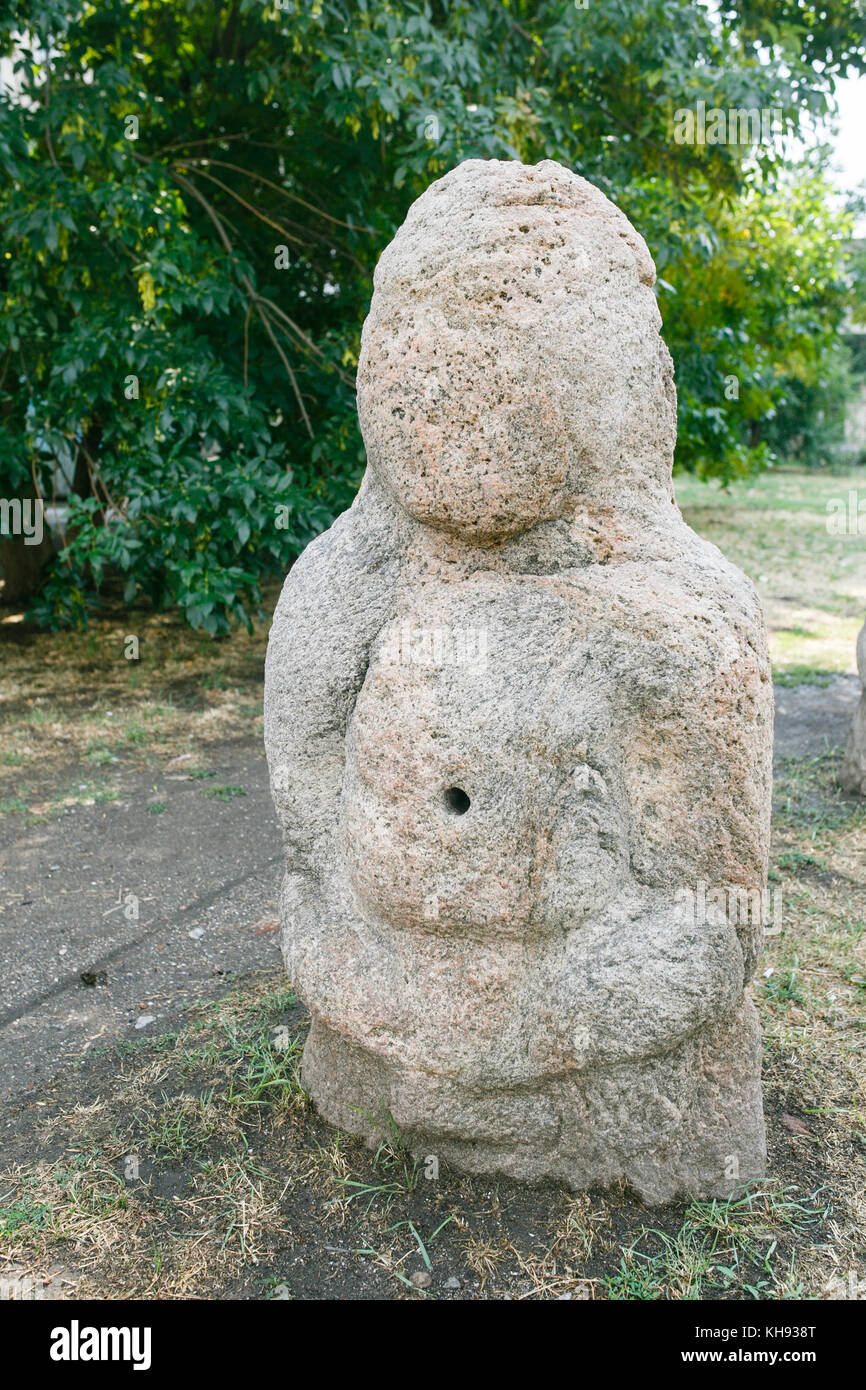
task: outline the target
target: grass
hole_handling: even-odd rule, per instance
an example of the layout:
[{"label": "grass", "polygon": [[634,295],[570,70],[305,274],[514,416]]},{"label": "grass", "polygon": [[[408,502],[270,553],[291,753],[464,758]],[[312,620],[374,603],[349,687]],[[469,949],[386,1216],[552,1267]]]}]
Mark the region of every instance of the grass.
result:
[{"label": "grass", "polygon": [[119,760],[116,754],[112,753],[111,750],[103,747],[97,747],[88,751],[87,756],[88,761],[97,766],[116,764]]},{"label": "grass", "polygon": [[[268,625],[258,623],[251,637],[244,629],[218,640],[206,639],[184,626],[177,615],[135,610],[134,621],[140,640],[140,660],[134,664],[124,658],[124,642],[131,615],[120,610],[94,620],[88,634],[46,633],[24,626],[21,613],[0,609],[0,663],[3,673],[3,699],[0,705],[0,772],[26,767],[50,774],[76,756],[101,766],[111,761],[166,760],[182,752],[198,751],[200,763],[206,761],[208,747],[241,738],[262,739],[261,686]],[[274,607],[279,587],[275,585],[267,592],[265,607]]]},{"label": "grass", "polygon": [[157,1162],[181,1162],[190,1155],[195,1156],[203,1152],[219,1127],[219,1109],[214,1103],[214,1087],[200,1095],[169,1096],[165,1090],[160,1091],[160,1100],[147,1110],[139,1112],[136,1117],[145,1146]]},{"label": "grass", "polygon": [[[569,1194],[557,1186],[534,1188],[493,1178],[473,1179],[412,1157],[388,1112],[379,1117],[381,1140],[375,1152],[317,1119],[298,1076],[305,1017],[277,971],[239,982],[222,1000],[190,1008],[178,1029],[101,1053],[79,1069],[74,1087],[58,1079],[26,1113],[18,1158],[0,1176],[0,1229],[6,1261],[49,1284],[58,1270],[73,1296],[255,1298],[342,1297],[666,1300],[819,1298],[847,1285],[863,1243],[866,1142],[852,1149],[852,1137],[864,1132],[857,1088],[828,1053],[808,1054],[768,1037],[766,1072],[773,1176],[732,1200],[671,1205],[650,1214],[622,1191]],[[782,1109],[804,1116],[810,1136],[791,1133],[778,1119]]]},{"label": "grass", "polygon": [[807,1235],[829,1215],[827,1207],[820,1204],[818,1191],[802,1201],[794,1190],[788,1191],[773,1183],[757,1184],[741,1198],[725,1202],[694,1203],[688,1208],[681,1228],[673,1235],[652,1227],[644,1227],[623,1253],[618,1272],[605,1281],[610,1298],[638,1300],[681,1299],[691,1300],[723,1296],[734,1290],[750,1298],[801,1298],[805,1291],[803,1282],[797,1279],[793,1261],[788,1265],[776,1258],[782,1242]]},{"label": "grass", "polygon": [[115,802],[120,799],[121,789],[96,782],[80,782],[52,790],[47,796],[33,788],[22,788],[22,795],[0,802],[0,815],[22,813],[26,815],[30,824],[47,820],[62,814],[72,806],[85,806]]},{"label": "grass", "polygon": [[365,1116],[382,1135],[372,1161],[377,1176],[372,1180],[362,1180],[340,1173],[336,1180],[345,1191],[343,1200],[346,1206],[357,1200],[365,1203],[366,1215],[378,1200],[387,1212],[395,1198],[404,1197],[416,1189],[422,1169],[422,1162],[412,1155],[389,1112],[385,1111],[380,1117]]},{"label": "grass", "polygon": [[866,821],[866,806],[857,798],[846,795],[838,785],[836,777],[839,759],[838,752],[831,750],[820,755],[804,759],[787,759],[782,762],[777,773],[774,791],[774,813],[776,827],[787,834],[808,834],[810,844],[817,845],[825,841],[827,836],[845,827],[854,830],[862,829]]},{"label": "grass", "polygon": [[832,534],[830,508],[853,489],[864,492],[863,470],[851,469],[837,472],[779,468],[722,489],[716,482],[703,483],[683,475],[674,479],[677,499],[689,525],[714,543],[755,581],[768,624],[774,678],[781,684],[827,684],[835,674],[855,672],[855,640],[866,613],[866,557],[861,536]]}]

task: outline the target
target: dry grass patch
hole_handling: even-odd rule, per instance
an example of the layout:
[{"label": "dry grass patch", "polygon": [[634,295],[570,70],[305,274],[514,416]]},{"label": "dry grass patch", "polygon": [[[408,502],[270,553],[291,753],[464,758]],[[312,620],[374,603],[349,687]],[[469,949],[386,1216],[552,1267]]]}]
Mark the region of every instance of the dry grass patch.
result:
[{"label": "dry grass patch", "polygon": [[[263,665],[269,624],[257,624],[252,635],[242,629],[220,639],[193,632],[174,614],[158,614],[139,609],[95,619],[87,633],[47,633],[23,627],[16,614],[0,617],[0,662],[4,671],[0,696],[0,781],[33,772],[48,772],[74,757],[99,768],[120,761],[163,759],[241,737],[260,736]],[[139,638],[139,660],[128,660],[124,653],[129,635]],[[264,602],[269,612],[275,603],[279,588],[273,585]]]},{"label": "dry grass patch", "polygon": [[703,483],[686,475],[675,478],[677,500],[690,526],[714,543],[755,582],[767,620],[775,679],[787,683],[822,680],[829,674],[855,671],[855,641],[866,610],[866,557],[862,536],[830,534],[828,507],[847,498],[849,491],[863,488],[863,470],[829,471],[779,468],[723,488],[716,482]]}]

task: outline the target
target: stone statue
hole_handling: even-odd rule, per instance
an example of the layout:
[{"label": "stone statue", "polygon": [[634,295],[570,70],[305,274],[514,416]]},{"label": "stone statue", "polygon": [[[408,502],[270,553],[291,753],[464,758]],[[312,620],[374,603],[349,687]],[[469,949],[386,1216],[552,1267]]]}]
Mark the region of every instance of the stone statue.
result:
[{"label": "stone statue", "polygon": [[324,1118],[375,1143],[394,1121],[412,1151],[472,1171],[586,1186],[626,1181],[646,1202],[727,1194],[765,1171],[759,1023],[744,989],[760,948],[761,917],[729,908],[765,886],[771,781],[772,693],[763,617],[750,581],[684,524],[671,490],[677,407],[670,356],[661,338],[652,261],[643,239],[599,189],[557,164],[469,160],[438,180],[416,202],[377,265],[356,386],[368,468],[354,505],[306,549],[288,576],[274,619],[266,668],[266,738],[275,804],[286,836],[287,868],[281,906],[286,968],[312,1015],[301,1078]]},{"label": "stone statue", "polygon": [[856,649],[857,666],[863,690],[849,730],[846,748],[839,774],[839,781],[844,790],[859,795],[866,795],[866,622],[858,634]]}]

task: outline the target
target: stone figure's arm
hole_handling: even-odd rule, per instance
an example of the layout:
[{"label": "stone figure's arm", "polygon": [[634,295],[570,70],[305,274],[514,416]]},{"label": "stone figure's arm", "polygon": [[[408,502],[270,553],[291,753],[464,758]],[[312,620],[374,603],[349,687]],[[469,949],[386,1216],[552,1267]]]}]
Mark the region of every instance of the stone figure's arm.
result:
[{"label": "stone figure's arm", "polygon": [[265,737],[273,799],[286,841],[288,874],[307,873],[312,863],[320,872],[332,863],[343,776],[346,729],[366,673],[370,645],[389,615],[399,562],[393,540],[364,485],[354,506],[305,549],[287,577],[274,617],[266,660],[265,695]]},{"label": "stone figure's arm", "polygon": [[592,1064],[610,1064],[663,1054],[715,1019],[726,1017],[735,1009],[743,988],[743,955],[734,927],[725,920],[700,920],[682,901],[657,901],[640,911],[612,914],[610,918],[570,934],[560,975],[569,1017],[574,1023],[573,1048],[577,1059]]}]

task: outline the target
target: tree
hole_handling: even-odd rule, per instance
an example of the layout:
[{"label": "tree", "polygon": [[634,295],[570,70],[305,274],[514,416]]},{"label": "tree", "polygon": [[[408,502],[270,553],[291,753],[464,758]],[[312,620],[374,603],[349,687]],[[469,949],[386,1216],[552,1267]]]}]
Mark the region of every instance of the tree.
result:
[{"label": "tree", "polygon": [[[818,228],[798,227],[816,283],[805,298],[780,292],[771,249],[759,233],[764,207],[783,223],[797,203],[776,143],[693,145],[675,139],[676,112],[701,102],[724,111],[769,110],[788,132],[827,109],[835,78],[846,63],[863,66],[862,10],[856,0],[836,0],[832,16],[794,3],[729,5],[719,20],[686,0],[592,0],[591,5],[463,0],[403,2],[215,0],[22,0],[0,24],[0,49],[14,64],[15,81],[0,103],[0,216],[4,249],[0,263],[0,494],[37,490],[48,501],[64,476],[72,486],[62,551],[41,574],[32,612],[45,624],[82,624],[110,575],[121,574],[127,602],[144,593],[156,606],[179,605],[193,625],[216,634],[257,611],[262,576],[276,572],[352,498],[365,462],[354,414],[353,375],[375,259],[426,184],[464,157],[558,158],[601,186],[645,233],[660,269],[659,290],[678,373],[683,463],[726,477],[761,460],[760,429],[794,357],[807,354],[819,313],[828,337],[842,312],[845,285],[832,260],[845,228],[824,209],[815,175],[808,184],[822,211]],[[738,410],[724,396],[726,377],[739,374],[744,384]]]}]

